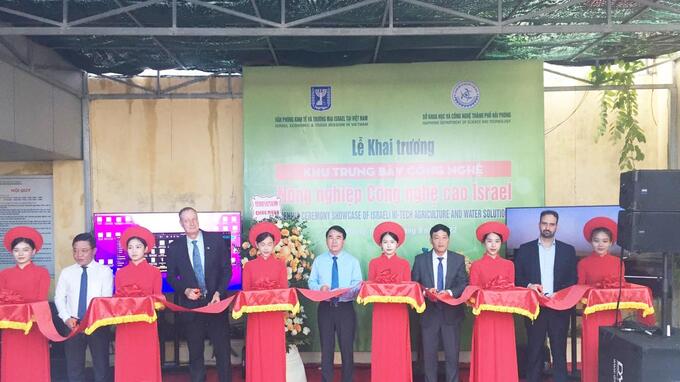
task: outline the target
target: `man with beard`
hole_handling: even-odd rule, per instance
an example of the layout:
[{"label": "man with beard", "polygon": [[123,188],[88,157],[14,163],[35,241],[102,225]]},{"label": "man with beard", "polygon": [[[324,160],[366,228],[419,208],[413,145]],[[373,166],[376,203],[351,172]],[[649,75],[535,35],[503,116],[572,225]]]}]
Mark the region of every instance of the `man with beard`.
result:
[{"label": "man with beard", "polygon": [[[515,282],[517,286],[530,288],[549,297],[558,291],[576,284],[577,280],[576,256],[574,247],[555,239],[559,217],[558,212],[551,210],[543,210],[540,215],[539,229],[540,233],[539,239],[522,244],[515,254]],[[528,318],[526,323],[528,340],[527,351],[527,382],[540,382],[543,366],[543,352],[546,334],[549,338],[553,364],[553,381],[558,382],[567,382],[566,343],[571,310],[559,311],[542,307],[539,316],[532,323]]]}]

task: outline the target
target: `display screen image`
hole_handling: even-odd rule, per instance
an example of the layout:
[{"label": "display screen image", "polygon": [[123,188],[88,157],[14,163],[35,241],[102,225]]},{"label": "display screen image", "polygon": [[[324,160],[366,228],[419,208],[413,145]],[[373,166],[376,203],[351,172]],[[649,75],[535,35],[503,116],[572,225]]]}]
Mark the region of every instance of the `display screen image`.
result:
[{"label": "display screen image", "polygon": [[[114,272],[128,264],[128,256],[119,243],[121,234],[129,227],[136,225],[142,226],[154,233],[156,240],[156,246],[151,251],[147,258],[150,264],[160,269],[163,276],[163,293],[169,293],[173,291],[166,279],[167,266],[166,262],[167,250],[172,241],[184,235],[177,212],[139,213],[113,212],[115,213],[97,213],[93,215],[94,234],[97,241],[97,250],[95,258],[99,263],[110,266]],[[241,270],[239,253],[241,244],[241,212],[198,212],[200,228],[205,231],[221,233],[230,251],[231,257],[232,277],[229,284],[228,289],[233,290],[241,289]]]},{"label": "display screen image", "polygon": [[[523,243],[537,239],[539,235],[539,218],[542,210],[555,210],[559,215],[558,227],[555,237],[559,240],[574,246],[579,259],[589,255],[592,251],[591,244],[586,241],[583,235],[583,228],[586,222],[594,217],[601,216],[609,217],[617,223],[620,207],[616,205],[602,205],[596,206],[542,207],[522,207],[506,209],[506,221],[511,233],[507,245],[507,253],[509,258],[514,258],[514,253]],[[661,292],[661,286],[660,277],[663,273],[661,253],[631,253],[614,244],[610,250],[611,255],[624,256],[626,281],[647,286],[652,289],[654,296],[659,296]]]},{"label": "display screen image", "polygon": [[[506,208],[506,221],[511,233],[507,244],[508,252],[515,252],[523,243],[538,239],[539,235],[539,227],[540,213],[545,210],[555,210],[559,215],[558,226],[555,238],[575,247],[576,253],[579,258],[589,255],[592,251],[591,244],[584,239],[583,232],[583,227],[591,218],[601,216],[608,217],[617,223],[620,206],[604,205],[606,206],[581,206],[559,207],[532,207]],[[621,248],[616,244],[611,247],[610,253],[617,255],[621,253]]]}]

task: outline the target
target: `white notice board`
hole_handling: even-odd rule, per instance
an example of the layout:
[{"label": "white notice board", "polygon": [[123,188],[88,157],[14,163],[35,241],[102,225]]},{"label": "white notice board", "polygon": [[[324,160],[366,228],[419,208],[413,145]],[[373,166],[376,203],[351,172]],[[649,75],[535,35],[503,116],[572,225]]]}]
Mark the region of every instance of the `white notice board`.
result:
[{"label": "white notice board", "polygon": [[[0,237],[4,243],[5,233],[13,227],[22,225],[35,227],[42,235],[44,240],[43,247],[34,259],[34,264],[47,268],[51,277],[54,277],[53,223],[53,180],[51,175],[37,175],[35,176],[0,176]],[[14,260],[11,254],[2,246],[0,250],[0,269],[4,269],[14,265]]]}]

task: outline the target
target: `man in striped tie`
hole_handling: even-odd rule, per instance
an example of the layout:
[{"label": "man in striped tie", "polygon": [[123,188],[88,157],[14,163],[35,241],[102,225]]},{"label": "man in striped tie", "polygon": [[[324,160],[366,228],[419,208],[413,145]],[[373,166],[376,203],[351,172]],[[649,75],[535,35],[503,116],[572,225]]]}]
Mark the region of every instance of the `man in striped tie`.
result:
[{"label": "man in striped tie", "polygon": [[353,304],[359,286],[362,280],[360,265],[357,259],[343,250],[346,232],[342,227],[335,225],[326,230],[326,243],[329,250],[321,254],[314,260],[308,284],[310,289],[326,291],[341,288],[351,288],[347,293],[331,300],[320,302],[318,308],[318,321],[322,358],[322,382],[333,382],[333,362],[335,349],[336,333],[338,338],[342,362],[342,382],[352,382],[354,365],[353,360],[353,347],[356,331],[356,317]]},{"label": "man in striped tie", "polygon": [[[179,211],[180,224],[186,235],[172,241],[168,248],[167,261],[167,280],[173,288],[175,293],[179,298],[179,305],[192,309],[218,302],[226,297],[226,290],[231,278],[231,254],[221,233],[206,232],[199,228],[198,214],[194,208],[186,207]],[[206,378],[204,359],[204,341],[207,336],[212,344],[216,360],[219,382],[231,382],[230,346],[229,325],[227,310],[220,314],[178,313],[178,320],[182,325],[189,352],[191,382],[204,382]]]}]

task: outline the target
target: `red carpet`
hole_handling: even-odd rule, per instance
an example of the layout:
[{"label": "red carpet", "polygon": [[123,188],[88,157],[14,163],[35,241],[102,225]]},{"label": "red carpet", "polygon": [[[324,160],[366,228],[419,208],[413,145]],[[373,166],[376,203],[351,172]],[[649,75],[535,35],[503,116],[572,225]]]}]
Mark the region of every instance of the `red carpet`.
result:
[{"label": "red carpet", "polygon": [[[360,365],[355,368],[354,382],[370,382],[370,365]],[[188,382],[189,380],[188,372],[182,373],[175,372],[171,373],[163,373],[163,382]],[[308,382],[317,382],[321,381],[321,375],[318,367],[310,365],[306,370],[307,378]],[[234,370],[232,382],[243,382],[244,380],[241,376],[241,367],[234,367]],[[217,382],[217,377],[214,368],[209,368],[207,382]],[[469,377],[467,368],[461,369],[461,382],[468,382]],[[340,382],[340,370],[336,368],[335,378],[335,382]],[[423,379],[417,379],[413,382],[421,382]],[[545,382],[551,381],[551,379],[546,379]]]}]

